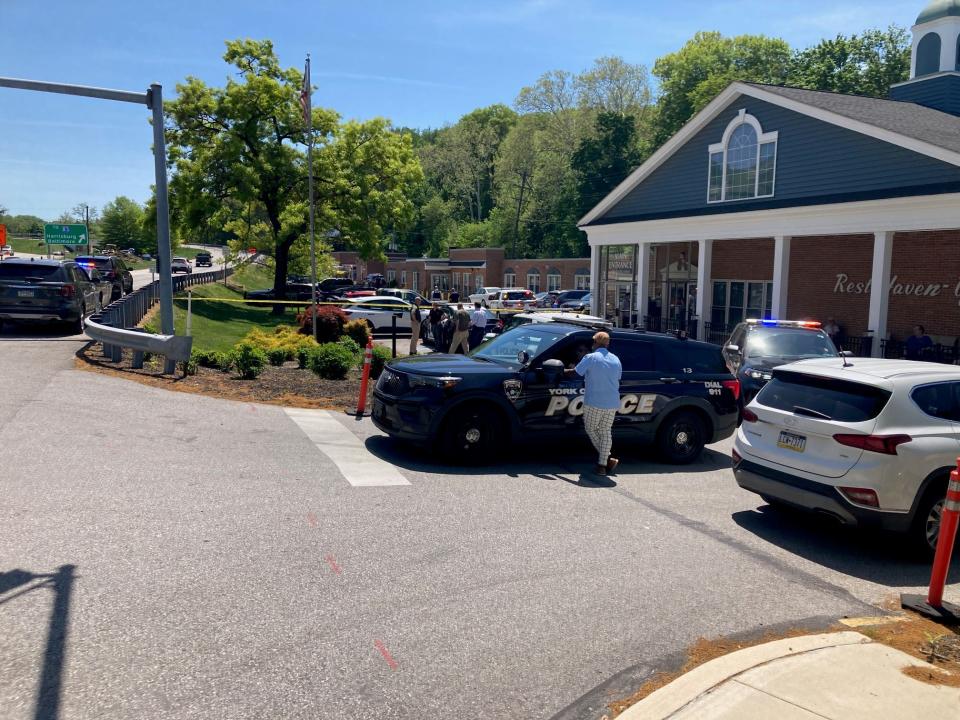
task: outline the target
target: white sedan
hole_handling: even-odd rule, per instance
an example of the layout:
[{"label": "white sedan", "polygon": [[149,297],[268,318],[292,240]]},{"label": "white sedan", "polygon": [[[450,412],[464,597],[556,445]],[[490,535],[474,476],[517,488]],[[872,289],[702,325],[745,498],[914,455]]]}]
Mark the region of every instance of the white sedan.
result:
[{"label": "white sedan", "polygon": [[396,319],[396,327],[408,330],[410,329],[410,312],[411,304],[399,298],[388,296],[371,296],[357,299],[342,307],[350,320],[364,319],[373,330],[388,329],[392,327],[393,317],[395,313],[401,314]]},{"label": "white sedan", "polygon": [[481,287],[474,293],[469,295],[469,300],[471,304],[479,302],[484,306],[487,306],[489,301],[493,299],[493,295],[499,291],[500,287]]}]

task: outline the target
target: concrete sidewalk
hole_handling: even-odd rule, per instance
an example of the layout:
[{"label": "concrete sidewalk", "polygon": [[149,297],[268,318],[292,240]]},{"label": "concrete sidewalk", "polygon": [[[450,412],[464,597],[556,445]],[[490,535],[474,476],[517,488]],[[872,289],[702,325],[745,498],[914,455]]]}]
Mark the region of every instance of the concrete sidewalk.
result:
[{"label": "concrete sidewalk", "polygon": [[618,716],[618,720],[716,720],[813,720],[827,718],[831,720],[914,720],[918,718],[960,718],[960,689],[928,684],[908,677],[901,669],[914,665],[938,672],[933,666],[896,649],[874,642],[860,633],[848,631],[780,640],[738,651],[705,663],[653,693]]}]

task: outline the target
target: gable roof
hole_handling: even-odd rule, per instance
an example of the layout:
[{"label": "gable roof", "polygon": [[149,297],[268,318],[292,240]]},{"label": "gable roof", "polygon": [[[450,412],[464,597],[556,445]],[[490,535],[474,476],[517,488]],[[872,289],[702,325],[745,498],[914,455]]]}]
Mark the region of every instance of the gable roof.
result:
[{"label": "gable roof", "polygon": [[960,118],[931,108],[908,102],[753,83],[734,82],[725,89],[578,222],[578,226],[586,226],[597,220],[644,180],[738,97],[745,95],[887,142],[960,167]]}]

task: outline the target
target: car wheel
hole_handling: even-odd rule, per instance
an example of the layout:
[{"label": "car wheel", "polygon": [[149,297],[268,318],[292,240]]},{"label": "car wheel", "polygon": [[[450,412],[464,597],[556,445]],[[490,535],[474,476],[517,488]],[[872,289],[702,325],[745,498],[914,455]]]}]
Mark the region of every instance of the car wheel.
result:
[{"label": "car wheel", "polygon": [[935,552],[945,503],[946,489],[946,479],[931,483],[918,506],[917,512],[911,532],[912,536],[911,543],[918,554],[924,557],[932,558]]},{"label": "car wheel", "polygon": [[114,287],[111,292],[111,301],[113,301],[121,298],[123,294],[122,288],[118,288]]},{"label": "car wheel", "polygon": [[680,411],[668,417],[661,426],[657,435],[657,445],[661,455],[669,462],[675,464],[686,464],[694,461],[701,455],[705,442],[705,432],[704,423],[694,412]]},{"label": "car wheel", "polygon": [[443,439],[444,453],[449,461],[464,464],[469,464],[491,460],[501,448],[501,432],[494,412],[480,405],[462,407],[453,411],[443,422]]},{"label": "car wheel", "polygon": [[84,331],[84,318],[86,314],[86,310],[85,306],[81,305],[77,319],[70,323],[70,329],[73,334],[82,334]]}]

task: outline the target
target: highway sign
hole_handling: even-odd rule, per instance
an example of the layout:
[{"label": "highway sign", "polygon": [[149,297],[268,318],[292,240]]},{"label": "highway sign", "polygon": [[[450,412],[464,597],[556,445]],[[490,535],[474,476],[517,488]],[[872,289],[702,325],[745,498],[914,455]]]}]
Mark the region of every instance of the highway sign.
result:
[{"label": "highway sign", "polygon": [[81,224],[44,224],[44,242],[48,244],[71,245],[87,245],[87,230],[85,225]]},{"label": "highway sign", "polygon": [[6,240],[7,230],[6,225],[0,224],[0,247],[6,246]]}]

